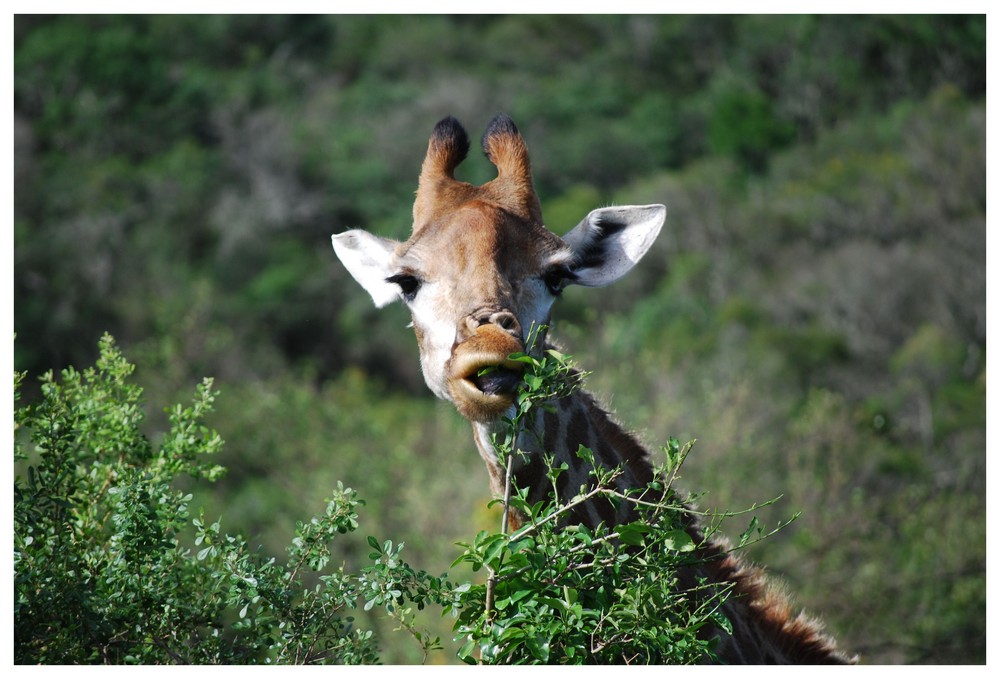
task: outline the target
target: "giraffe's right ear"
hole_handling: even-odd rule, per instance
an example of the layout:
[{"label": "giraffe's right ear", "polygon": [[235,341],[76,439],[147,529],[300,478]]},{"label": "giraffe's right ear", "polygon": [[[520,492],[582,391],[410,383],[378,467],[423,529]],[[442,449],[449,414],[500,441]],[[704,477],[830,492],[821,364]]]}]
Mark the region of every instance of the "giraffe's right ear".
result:
[{"label": "giraffe's right ear", "polygon": [[349,230],[332,236],[332,243],[336,254],[352,276],[371,296],[376,306],[380,308],[400,298],[400,287],[385,280],[395,273],[392,269],[393,254],[398,243],[393,240],[375,236],[363,230]]}]

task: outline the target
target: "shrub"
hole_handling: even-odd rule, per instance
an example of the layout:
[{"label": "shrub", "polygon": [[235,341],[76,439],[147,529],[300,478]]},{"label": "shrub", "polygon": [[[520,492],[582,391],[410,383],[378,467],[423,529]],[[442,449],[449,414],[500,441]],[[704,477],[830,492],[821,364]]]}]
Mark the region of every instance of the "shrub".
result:
[{"label": "shrub", "polygon": [[[140,388],[126,381],[134,370],[107,336],[103,337],[96,369],[63,371],[61,384],[49,373],[42,378],[42,398],[37,404],[15,409],[15,460],[29,459],[21,445],[28,432],[37,454],[24,479],[15,478],[14,497],[15,535],[14,655],[16,663],[139,663],[372,662],[378,658],[370,631],[354,629],[348,612],[356,606],[356,581],[342,572],[324,575],[316,589],[305,589],[301,579],[305,571],[321,571],[330,559],[329,540],[356,528],[358,500],[351,489],[338,487],[323,513],[298,526],[284,566],[255,555],[242,538],[224,534],[219,523],[190,517],[191,495],[172,487],[180,475],[216,479],[224,470],[203,460],[223,446],[219,435],[202,424],[214,401],[211,379],[202,382],[191,405],[170,409],[170,429],[156,446],[139,430],[143,420]],[[15,375],[15,396],[22,375]]]},{"label": "shrub", "polygon": [[[416,624],[414,610],[432,606],[454,615],[460,659],[472,663],[689,663],[711,658],[714,640],[705,629],[730,629],[719,609],[729,593],[725,588],[680,590],[678,569],[690,564],[697,547],[681,524],[686,509],[670,486],[688,450],[673,439],[665,450],[669,464],[643,499],[616,490],[613,471],[595,466],[592,452],[582,447],[578,454],[594,467],[592,484],[573,497],[529,504],[521,492],[511,487],[506,506],[518,508],[528,519],[518,531],[507,532],[506,515],[499,532],[480,531],[455,562],[489,573],[485,582],[458,584],[413,568],[402,559],[403,544],[368,536],[371,563],[355,573],[329,569],[332,542],[358,528],[358,497],[339,482],[323,512],[297,526],[284,564],[252,550],[244,538],[224,533],[220,524],[188,510],[193,496],[177,487],[182,476],[216,480],[225,470],[205,459],[224,445],[218,434],[203,423],[216,397],[210,378],[203,381],[190,405],[169,408],[169,428],[156,443],[143,433],[142,389],[129,381],[134,368],[105,334],[95,368],[43,375],[39,402],[15,408],[15,459],[27,473],[14,483],[15,662],[48,664],[275,663],[374,663],[380,659],[373,631],[357,627],[351,611],[381,609],[418,643],[425,656],[441,642]],[[518,406],[506,433],[495,441],[499,454],[510,466],[524,414],[574,387],[580,375],[562,354],[552,351],[540,359],[515,354],[527,367]],[[643,521],[592,530],[571,524],[565,519],[576,505],[598,495],[643,506]],[[565,468],[550,464],[551,485]],[[15,373],[15,403],[23,377]]]}]

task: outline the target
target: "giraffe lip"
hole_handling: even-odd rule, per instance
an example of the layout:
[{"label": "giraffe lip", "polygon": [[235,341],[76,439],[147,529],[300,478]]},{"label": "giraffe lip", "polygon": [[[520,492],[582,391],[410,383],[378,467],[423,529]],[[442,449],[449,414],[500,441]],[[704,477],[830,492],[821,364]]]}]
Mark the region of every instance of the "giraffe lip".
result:
[{"label": "giraffe lip", "polygon": [[499,417],[514,404],[525,363],[509,358],[524,351],[523,341],[495,325],[483,325],[473,335],[455,346],[447,368],[449,397],[464,417],[473,421],[491,421]]},{"label": "giraffe lip", "polygon": [[487,395],[493,395],[512,394],[516,391],[521,381],[523,370],[510,368],[502,366],[487,366],[484,373],[482,368],[474,374],[464,378],[473,384],[478,390]]},{"label": "giraffe lip", "polygon": [[507,400],[516,392],[522,376],[524,367],[522,363],[513,361],[506,357],[483,355],[481,354],[464,360],[457,373],[460,382],[464,384],[466,393],[479,398]]}]

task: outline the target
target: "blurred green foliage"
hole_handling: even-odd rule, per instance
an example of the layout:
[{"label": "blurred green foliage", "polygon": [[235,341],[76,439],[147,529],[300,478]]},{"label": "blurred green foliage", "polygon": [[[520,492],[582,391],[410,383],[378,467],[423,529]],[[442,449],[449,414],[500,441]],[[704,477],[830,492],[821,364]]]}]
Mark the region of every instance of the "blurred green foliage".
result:
[{"label": "blurred green foliage", "polygon": [[[554,335],[595,373],[590,384],[626,422],[656,441],[671,432],[700,442],[685,471],[694,486],[713,490],[702,502],[733,507],[784,494],[777,512],[802,511],[796,524],[752,553],[786,579],[805,607],[823,616],[843,646],[872,662],[983,662],[985,658],[985,18],[981,16],[194,16],[19,16],[15,18],[14,364],[30,374],[95,360],[96,339],[110,330],[136,358],[152,401],[172,403],[191,381],[211,373],[223,387],[217,414],[230,475],[213,489],[212,509],[278,554],[294,522],[340,477],[368,499],[377,533],[406,540],[413,562],[443,570],[455,540],[466,540],[495,519],[485,507],[487,482],[465,426],[448,407],[428,400],[402,309],[375,311],[332,256],[328,235],[358,225],[388,236],[405,237],[426,138],[438,118],[454,113],[475,134],[498,109],[513,115],[531,147],[534,175],[550,229],[561,234],[599,204],[661,202],[668,205],[667,227],[640,267],[610,289],[566,291],[556,312]],[[486,161],[471,157],[458,172],[472,182],[491,177]],[[420,661],[410,650],[389,648],[385,660]],[[345,543],[339,559],[352,562],[366,547]],[[146,427],[165,432],[168,419],[151,415]],[[39,383],[22,387],[28,400],[39,397]]]}]

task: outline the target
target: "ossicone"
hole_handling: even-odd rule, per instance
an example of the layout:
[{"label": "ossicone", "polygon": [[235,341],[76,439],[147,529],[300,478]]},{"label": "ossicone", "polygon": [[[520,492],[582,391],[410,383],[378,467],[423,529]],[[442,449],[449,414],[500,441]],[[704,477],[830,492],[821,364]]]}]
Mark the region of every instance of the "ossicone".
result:
[{"label": "ossicone", "polygon": [[488,159],[498,168],[498,178],[531,184],[530,164],[528,158],[527,147],[518,129],[510,117],[505,113],[499,113],[493,118],[482,137],[482,147]]},{"label": "ossicone", "polygon": [[491,192],[502,197],[501,202],[505,208],[541,224],[541,212],[537,197],[534,191],[527,145],[512,119],[505,113],[501,112],[495,116],[488,126],[482,138],[482,146],[487,158],[497,167],[498,177],[488,184]]},{"label": "ossicone", "polygon": [[506,138],[521,138],[520,132],[511,118],[505,112],[500,112],[492,119],[482,137],[481,142],[483,150],[489,160],[496,166],[497,162],[496,154],[492,147],[494,142]]},{"label": "ossicone", "polygon": [[493,204],[527,221],[538,225],[542,225],[540,205],[534,192],[526,144],[514,123],[506,113],[500,113],[493,118],[482,138],[482,147],[487,157],[497,168],[497,177],[481,186],[473,186],[455,179],[455,170],[467,155],[470,145],[468,135],[458,120],[450,116],[439,121],[432,132],[422,167],[413,211],[414,219],[413,234],[417,233],[436,215],[472,200],[482,200]]},{"label": "ossicone", "polygon": [[452,116],[448,116],[437,123],[430,138],[427,155],[424,162],[422,175],[427,175],[428,179],[444,176],[453,179],[455,169],[467,156],[470,146],[469,138],[464,128],[458,120]]}]

